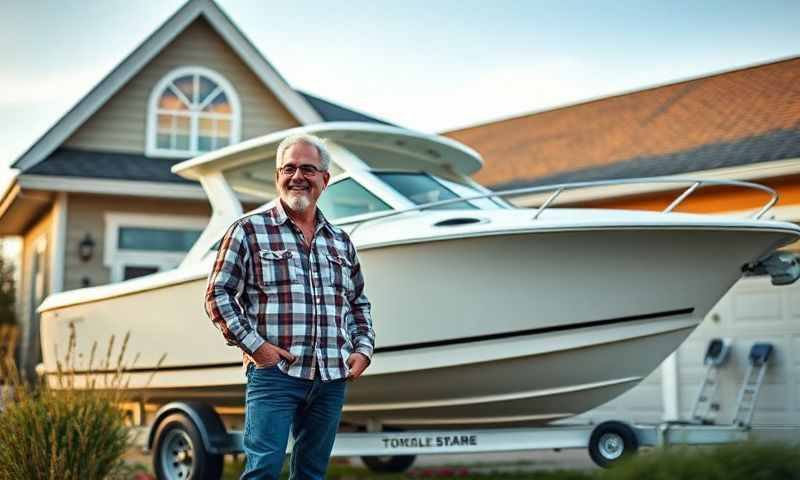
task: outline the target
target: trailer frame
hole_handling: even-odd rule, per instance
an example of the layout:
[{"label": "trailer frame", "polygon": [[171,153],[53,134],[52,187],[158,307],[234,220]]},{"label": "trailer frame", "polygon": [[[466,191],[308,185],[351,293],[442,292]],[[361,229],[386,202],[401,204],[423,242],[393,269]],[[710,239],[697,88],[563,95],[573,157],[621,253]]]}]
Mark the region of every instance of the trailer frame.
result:
[{"label": "trailer frame", "polygon": [[[401,471],[409,468],[417,455],[459,453],[458,454],[538,450],[587,449],[593,461],[604,468],[632,454],[642,447],[665,447],[673,445],[717,445],[747,441],[751,436],[751,427],[746,425],[711,425],[696,423],[667,422],[658,424],[633,424],[613,420],[595,424],[567,424],[530,427],[469,429],[440,429],[434,430],[341,432],[337,434],[331,456],[362,457],[369,468],[378,471]],[[183,425],[197,429],[184,435],[188,444],[186,451],[176,451],[174,461],[184,472],[198,466],[217,465],[225,454],[238,454],[243,452],[243,431],[227,431],[221,419],[212,406],[201,402],[172,402],[160,408],[148,430],[143,447],[146,452],[152,452],[155,459],[164,453],[157,450],[164,420],[173,421],[172,430]],[[172,479],[169,475],[157,470],[158,479]],[[287,453],[291,451],[293,441],[290,437]],[[181,417],[187,422],[174,422]],[[788,427],[798,431],[800,427]]]}]

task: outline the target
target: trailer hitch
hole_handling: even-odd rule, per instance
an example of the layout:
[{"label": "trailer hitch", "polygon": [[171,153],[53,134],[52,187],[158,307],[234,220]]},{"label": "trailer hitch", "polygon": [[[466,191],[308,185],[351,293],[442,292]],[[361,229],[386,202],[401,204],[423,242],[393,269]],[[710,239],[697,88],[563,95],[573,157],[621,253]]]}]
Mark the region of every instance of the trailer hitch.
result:
[{"label": "trailer hitch", "polygon": [[775,252],[754,262],[746,264],[743,268],[743,272],[753,275],[763,275],[770,274],[772,285],[788,285],[793,283],[800,278],[800,264],[794,254],[789,252]]}]

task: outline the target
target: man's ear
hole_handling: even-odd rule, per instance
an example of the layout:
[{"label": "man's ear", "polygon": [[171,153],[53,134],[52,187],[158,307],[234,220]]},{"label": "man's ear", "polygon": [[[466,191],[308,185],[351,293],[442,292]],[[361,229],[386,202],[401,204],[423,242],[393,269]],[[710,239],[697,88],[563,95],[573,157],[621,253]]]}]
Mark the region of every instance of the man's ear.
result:
[{"label": "man's ear", "polygon": [[330,172],[328,171],[324,171],[323,174],[324,183],[323,190],[327,188],[330,178]]}]

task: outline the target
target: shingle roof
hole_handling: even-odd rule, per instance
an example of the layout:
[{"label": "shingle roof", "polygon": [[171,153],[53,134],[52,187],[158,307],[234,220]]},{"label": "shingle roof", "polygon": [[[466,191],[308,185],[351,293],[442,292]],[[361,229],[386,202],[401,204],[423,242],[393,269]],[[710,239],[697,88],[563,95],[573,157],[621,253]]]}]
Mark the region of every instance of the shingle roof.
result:
[{"label": "shingle roof", "polygon": [[[181,159],[152,158],[139,154],[132,154],[88,151],[69,148],[58,148],[45,159],[21,173],[73,177],[82,177],[139,181],[183,183],[196,183],[173,174],[170,169],[174,164],[179,163]],[[297,92],[307,99],[313,108],[327,121],[359,121],[392,125],[389,123],[343,107],[303,92]]]},{"label": "shingle roof", "polygon": [[60,148],[53,152],[48,158],[22,173],[28,174],[47,175],[70,177],[84,177],[108,179],[181,183],[196,183],[173,174],[170,169],[174,164],[179,163],[181,159],[150,158],[140,154],[130,154],[88,151],[64,148]]},{"label": "shingle roof", "polygon": [[489,187],[528,185],[553,180],[655,175],[707,169],[719,166],[759,162],[797,157],[800,128],[800,57],[710,76],[449,132],[443,134],[473,147],[485,157],[486,165],[474,178]]},{"label": "shingle roof", "polygon": [[600,166],[560,173],[531,180],[520,180],[498,185],[494,188],[504,189],[560,183],[611,179],[650,177],[654,176],[677,175],[692,172],[745,165],[791,158],[800,158],[800,128],[780,130],[731,142],[721,142],[707,145],[697,148],[663,155],[647,156]]},{"label": "shingle roof", "polygon": [[314,110],[326,121],[353,121],[375,123],[394,126],[393,124],[344,107],[330,102],[307,93],[297,90],[311,105]]}]

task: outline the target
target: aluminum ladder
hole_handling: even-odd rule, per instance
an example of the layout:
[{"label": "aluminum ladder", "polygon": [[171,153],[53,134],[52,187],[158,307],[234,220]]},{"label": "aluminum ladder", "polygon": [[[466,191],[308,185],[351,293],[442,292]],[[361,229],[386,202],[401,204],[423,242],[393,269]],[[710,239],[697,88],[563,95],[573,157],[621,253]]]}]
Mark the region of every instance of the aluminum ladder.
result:
[{"label": "aluminum ladder", "polygon": [[732,344],[730,339],[713,338],[709,343],[704,358],[704,365],[706,365],[706,374],[702,382],[693,406],[691,416],[692,422],[708,425],[714,424],[716,415],[720,408],[720,403],[715,399],[719,384],[719,370],[728,360]]},{"label": "aluminum ladder", "polygon": [[755,343],[750,350],[749,359],[749,363],[737,399],[737,410],[733,420],[733,424],[740,427],[749,427],[753,416],[758,396],[761,388],[773,347],[772,343]]}]

